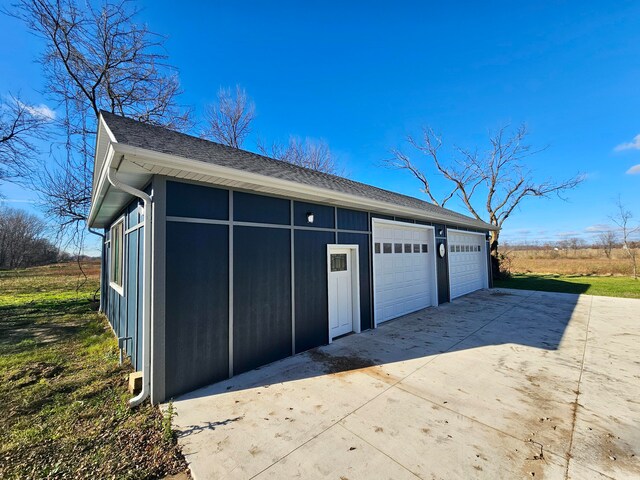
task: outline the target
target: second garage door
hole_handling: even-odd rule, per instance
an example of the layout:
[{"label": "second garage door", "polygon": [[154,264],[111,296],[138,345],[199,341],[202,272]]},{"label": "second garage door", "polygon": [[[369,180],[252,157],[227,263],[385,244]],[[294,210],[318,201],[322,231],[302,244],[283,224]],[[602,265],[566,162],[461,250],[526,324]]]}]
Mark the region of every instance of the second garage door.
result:
[{"label": "second garage door", "polygon": [[374,261],[374,288],[375,318],[378,323],[437,304],[437,295],[435,277],[434,235],[432,227],[411,225],[406,223],[373,219]]},{"label": "second garage door", "polygon": [[488,272],[486,260],[485,243],[485,236],[481,234],[465,232],[454,230],[448,230],[447,234],[449,249],[449,269],[450,295],[452,299],[483,288],[487,288],[488,278]]}]

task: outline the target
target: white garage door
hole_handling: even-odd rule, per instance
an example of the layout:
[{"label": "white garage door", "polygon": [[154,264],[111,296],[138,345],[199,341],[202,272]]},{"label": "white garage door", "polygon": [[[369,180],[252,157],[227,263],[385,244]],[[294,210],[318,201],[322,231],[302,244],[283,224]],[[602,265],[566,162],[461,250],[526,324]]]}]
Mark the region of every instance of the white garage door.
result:
[{"label": "white garage door", "polygon": [[485,238],[484,234],[479,234],[464,232],[449,229],[447,234],[449,249],[449,269],[450,289],[451,299],[452,299],[483,288],[487,288],[488,278],[485,247]]},{"label": "white garage door", "polygon": [[435,278],[434,236],[432,227],[412,226],[405,223],[379,220],[374,219],[373,226],[374,258],[374,295],[376,324],[438,303]]}]

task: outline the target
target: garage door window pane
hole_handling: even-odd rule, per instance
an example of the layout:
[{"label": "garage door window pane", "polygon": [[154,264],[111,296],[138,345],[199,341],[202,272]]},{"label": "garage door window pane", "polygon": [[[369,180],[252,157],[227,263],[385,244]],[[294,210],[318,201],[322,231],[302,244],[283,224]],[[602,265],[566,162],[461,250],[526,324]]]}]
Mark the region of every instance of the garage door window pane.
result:
[{"label": "garage door window pane", "polygon": [[422,253],[428,253],[428,245],[426,244],[422,244]]},{"label": "garage door window pane", "polygon": [[405,244],[404,248],[404,252],[407,253],[411,253],[412,251],[412,245],[410,244]]},{"label": "garage door window pane", "polygon": [[414,244],[413,247],[413,252],[415,253],[419,253],[420,251],[420,244]]},{"label": "garage door window pane", "polygon": [[383,251],[385,254],[390,253],[392,253],[392,244],[390,243],[384,243],[383,246]]},{"label": "garage door window pane", "polygon": [[402,245],[401,243],[397,243],[395,244],[394,245],[394,252],[397,253],[402,253]]},{"label": "garage door window pane", "polygon": [[381,253],[381,248],[380,243],[377,243],[376,241],[375,246],[375,253],[377,254]]},{"label": "garage door window pane", "polygon": [[346,271],[347,269],[347,254],[331,254],[331,272]]}]

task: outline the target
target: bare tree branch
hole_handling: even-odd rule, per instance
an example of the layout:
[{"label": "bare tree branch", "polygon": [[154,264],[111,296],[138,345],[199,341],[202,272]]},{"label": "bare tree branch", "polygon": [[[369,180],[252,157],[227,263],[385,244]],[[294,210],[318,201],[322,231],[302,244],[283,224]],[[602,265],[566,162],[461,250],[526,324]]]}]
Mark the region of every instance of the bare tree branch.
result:
[{"label": "bare tree branch", "polygon": [[322,140],[317,141],[306,138],[304,141],[296,137],[291,137],[286,145],[275,142],[268,147],[262,142],[258,140],[258,149],[261,154],[297,165],[303,167],[322,172],[337,175],[344,174],[338,168],[336,160],[329,147],[326,141]]},{"label": "bare tree branch", "polygon": [[[568,179],[559,181],[551,179],[540,182],[535,181],[532,173],[526,166],[527,159],[545,149],[535,149],[526,143],[528,133],[525,124],[511,130],[509,125],[505,125],[489,136],[489,150],[479,154],[477,149],[470,150],[454,147],[455,157],[441,160],[440,151],[443,140],[429,128],[424,128],[419,141],[409,135],[407,142],[412,148],[425,156],[437,174],[443,177],[453,185],[453,189],[442,197],[442,201],[438,201],[431,185],[428,173],[416,164],[409,156],[398,149],[392,150],[393,157],[385,162],[388,167],[407,170],[422,184],[422,190],[434,204],[443,206],[455,195],[461,200],[468,210],[475,218],[487,221],[499,229],[526,197],[546,197],[556,194],[561,198],[563,193],[576,187],[583,181],[583,176],[579,174]],[[491,245],[492,255],[497,256],[499,230],[492,232]],[[481,214],[480,203],[475,197],[484,194],[483,206],[486,213]]]},{"label": "bare tree branch", "polygon": [[206,117],[207,127],[201,136],[235,148],[241,148],[245,139],[251,130],[251,124],[255,117],[255,105],[248,97],[245,90],[236,85],[235,94],[232,94],[231,90],[222,88],[218,91],[217,98],[217,103],[208,106],[206,110]]},{"label": "bare tree branch", "polygon": [[176,72],[165,63],[167,57],[163,52],[164,39],[136,21],[138,11],[126,0],[96,4],[74,0],[18,0],[6,13],[23,21],[32,32],[44,41],[44,51],[40,59],[46,81],[46,91],[62,113],[60,120],[56,123],[61,140],[62,154],[35,172],[32,177],[33,186],[39,193],[47,214],[57,219],[61,227],[80,240],[89,211],[93,169],[93,150],[99,110],[105,110],[141,121],[180,130],[191,126],[190,112],[178,105],[177,98],[181,92]]},{"label": "bare tree branch", "polygon": [[635,247],[635,243],[632,242],[632,237],[638,232],[640,232],[640,224],[632,226],[633,216],[632,212],[624,205],[620,196],[615,203],[616,211],[610,218],[620,229],[623,250],[627,253],[632,266],[632,270],[634,279],[638,280],[637,263],[637,250]]},{"label": "bare tree branch", "polygon": [[33,157],[38,153],[33,140],[45,138],[45,125],[53,119],[37,107],[26,104],[17,97],[10,95],[6,98],[0,98],[0,184],[4,181],[20,181],[29,175],[29,167],[33,166]]}]

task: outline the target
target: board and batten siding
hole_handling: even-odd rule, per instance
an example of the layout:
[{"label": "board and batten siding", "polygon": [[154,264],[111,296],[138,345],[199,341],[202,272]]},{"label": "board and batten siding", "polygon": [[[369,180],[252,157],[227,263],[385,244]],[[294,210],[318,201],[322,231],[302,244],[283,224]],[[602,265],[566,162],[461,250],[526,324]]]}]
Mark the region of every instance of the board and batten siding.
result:
[{"label": "board and batten siding", "polygon": [[[155,225],[153,230],[163,236],[167,247],[155,252],[154,286],[159,293],[154,300],[154,371],[160,372],[154,380],[154,402],[162,401],[197,388],[300,352],[328,343],[327,244],[359,244],[361,331],[373,327],[372,259],[371,230],[373,217],[431,225],[431,223],[279,197],[206,185],[193,181],[179,181],[158,176],[154,180],[164,182],[153,201],[163,203],[166,215],[153,220],[164,223],[164,227]],[[446,258],[438,264],[439,289],[447,293],[440,300],[448,301],[448,285],[440,285],[447,277]],[[443,231],[436,241],[446,241],[446,227],[435,224]],[[309,213],[314,215],[313,224],[306,221]]]},{"label": "board and batten siding", "polygon": [[[144,229],[142,225],[142,216],[137,199],[128,204],[114,219],[113,224],[124,217],[123,268],[123,293],[121,294],[109,285],[109,269],[111,257],[111,249],[110,228],[105,229],[104,235],[101,276],[101,309],[108,319],[116,337],[123,339],[122,345],[125,355],[129,357],[135,370],[141,370],[141,343],[142,307],[143,303],[142,294],[142,265],[143,259]],[[146,191],[151,191],[149,186]]]}]

